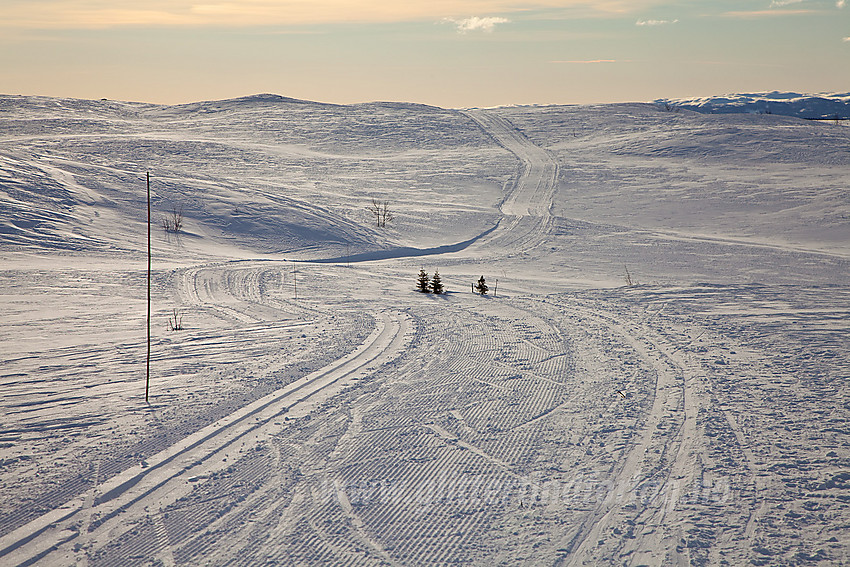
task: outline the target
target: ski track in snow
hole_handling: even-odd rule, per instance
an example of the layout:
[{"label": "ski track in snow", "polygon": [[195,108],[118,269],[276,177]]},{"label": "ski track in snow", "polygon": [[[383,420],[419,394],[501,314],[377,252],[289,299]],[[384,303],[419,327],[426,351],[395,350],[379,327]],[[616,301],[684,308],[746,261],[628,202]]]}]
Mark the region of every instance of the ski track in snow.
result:
[{"label": "ski track in snow", "polygon": [[[183,496],[194,478],[209,476],[226,467],[227,457],[233,458],[234,453],[253,450],[260,437],[267,438],[280,426],[281,415],[292,411],[295,415],[306,405],[318,403],[317,398],[327,396],[355,380],[367,365],[384,363],[399,353],[407,328],[406,319],[397,315],[385,314],[371,337],[354,353],[251,404],[188,437],[164,451],[147,458],[144,462],[96,486],[97,497],[86,495],[71,501],[0,539],[0,554],[11,563],[24,565],[40,561],[49,554],[72,555],[67,547],[81,535],[86,541],[86,553],[95,553],[108,542],[116,530],[143,515],[151,515],[150,505],[145,505],[150,499],[166,505]],[[198,279],[192,278],[196,283],[195,294],[210,293],[209,285],[197,285]],[[80,513],[86,518],[80,531]],[[96,525],[90,520],[97,516]]]},{"label": "ski track in snow", "polygon": [[558,164],[547,151],[535,145],[529,140],[506,119],[487,111],[476,110],[466,112],[474,120],[501,145],[516,156],[520,161],[520,172],[508,194],[500,205],[500,209],[504,217],[495,234],[489,235],[484,244],[492,247],[528,251],[538,246],[550,227],[551,217],[550,213],[558,176]]},{"label": "ski track in snow", "polygon": [[[395,246],[313,262],[340,253],[340,244],[301,250],[297,263],[276,257],[231,259],[215,247],[197,248],[205,229],[199,225],[182,243],[158,241],[159,251],[178,250],[155,275],[154,398],[150,407],[139,402],[143,279],[138,268],[66,256],[70,268],[16,262],[1,274],[8,322],[2,332],[4,413],[0,440],[0,479],[10,495],[0,516],[0,564],[11,565],[141,566],[146,565],[592,565],[841,564],[850,558],[846,526],[850,523],[848,411],[850,292],[835,279],[847,262],[844,251],[662,228],[584,222],[553,216],[570,175],[588,176],[578,135],[544,148],[534,121],[548,122],[543,108],[446,111],[375,105],[348,110],[290,102],[286,107],[346,141],[286,151],[304,160],[333,160],[342,147],[364,153],[428,133],[427,144],[453,131],[464,146],[475,143],[496,165],[515,158],[517,172],[498,199],[499,218],[495,227],[430,247]],[[569,291],[561,282],[569,262],[549,259],[563,250],[585,255],[583,267],[621,262],[618,246],[646,247],[642,273],[655,269],[656,249],[683,245],[723,264],[740,251],[765,261],[764,273],[780,277],[779,265],[802,263],[812,268],[778,281],[626,286]],[[42,171],[50,178],[43,205],[9,230],[17,241],[60,247],[63,208],[88,189],[63,168],[16,155],[2,163],[16,200],[4,200],[4,208],[26,211],[20,191]],[[123,112],[188,120],[192,129],[204,129],[205,115],[236,113],[250,99],[167,109],[123,107]],[[439,298],[410,291],[420,262],[439,266],[451,293]],[[501,268],[499,293],[481,297],[467,291],[470,280]],[[630,115],[636,133],[677,118],[641,108]],[[258,97],[256,115],[231,118],[239,125],[265,119],[273,101]],[[162,331],[173,305],[185,317],[185,331]],[[619,117],[602,124],[613,145],[622,143]],[[230,142],[239,151],[262,152],[272,141]],[[182,141],[180,132],[145,139],[158,147]],[[283,202],[275,190],[256,186],[253,194],[270,202]],[[342,154],[355,169],[378,158]],[[410,135],[390,142],[382,121]],[[215,135],[192,133],[196,144],[215,145]],[[102,242],[121,242],[120,231],[102,235]],[[222,208],[242,207],[232,192]]]}]

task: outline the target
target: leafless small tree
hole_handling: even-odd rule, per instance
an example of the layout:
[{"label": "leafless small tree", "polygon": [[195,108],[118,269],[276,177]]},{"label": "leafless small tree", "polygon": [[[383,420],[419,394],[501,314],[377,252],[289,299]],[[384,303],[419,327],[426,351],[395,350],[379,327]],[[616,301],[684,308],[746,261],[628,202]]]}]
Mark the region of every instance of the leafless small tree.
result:
[{"label": "leafless small tree", "polygon": [[183,316],[177,308],[173,309],[172,316],[169,317],[168,323],[170,331],[178,331],[184,329],[182,322]]},{"label": "leafless small tree", "polygon": [[183,224],[183,205],[178,206],[176,205],[172,207],[171,212],[162,217],[162,226],[165,231],[169,233],[177,233],[181,231]]},{"label": "leafless small tree", "polygon": [[384,228],[388,222],[393,221],[393,215],[389,209],[389,201],[379,202],[376,198],[372,197],[372,203],[366,209],[375,217],[378,228]]}]

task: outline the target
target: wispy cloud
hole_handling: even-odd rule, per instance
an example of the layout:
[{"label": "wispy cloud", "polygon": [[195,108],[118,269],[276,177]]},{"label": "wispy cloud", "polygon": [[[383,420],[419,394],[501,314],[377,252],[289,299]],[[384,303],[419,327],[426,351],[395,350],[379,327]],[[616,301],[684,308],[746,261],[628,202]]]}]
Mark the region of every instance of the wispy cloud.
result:
[{"label": "wispy cloud", "polygon": [[767,17],[772,17],[791,16],[813,14],[818,12],[816,10],[800,9],[791,10],[789,9],[784,9],[782,10],[764,10],[742,11],[731,11],[723,13],[722,16],[726,17],[747,19]]},{"label": "wispy cloud", "polygon": [[500,24],[509,23],[509,19],[501,17],[479,17],[475,16],[459,20],[451,19],[446,20],[456,25],[458,32],[463,33],[475,31],[493,32],[496,26]]},{"label": "wispy cloud", "polygon": [[659,26],[678,23],[679,19],[671,20],[659,20],[651,19],[649,20],[638,20],[636,23],[637,26]]},{"label": "wispy cloud", "polygon": [[554,60],[550,63],[563,64],[607,64],[621,62],[617,60],[611,59],[598,59],[594,60]]},{"label": "wispy cloud", "polygon": [[844,42],[850,42],[850,37],[846,37],[841,40]]},{"label": "wispy cloud", "polygon": [[845,7],[846,3],[846,0],[837,0],[836,5],[836,7],[840,9]]},{"label": "wispy cloud", "polygon": [[789,5],[802,3],[805,0],[772,0],[771,5],[770,3],[770,8],[784,7]]}]

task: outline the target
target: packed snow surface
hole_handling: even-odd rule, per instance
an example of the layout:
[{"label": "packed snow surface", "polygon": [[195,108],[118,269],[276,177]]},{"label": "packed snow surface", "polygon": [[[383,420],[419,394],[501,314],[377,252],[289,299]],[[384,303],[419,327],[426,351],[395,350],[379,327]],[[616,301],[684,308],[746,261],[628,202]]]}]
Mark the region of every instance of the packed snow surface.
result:
[{"label": "packed snow surface", "polygon": [[[701,114],[654,103],[452,110],[396,102],[340,106],[262,95],[176,106],[0,95],[0,406],[0,565],[775,565],[844,564],[850,561],[850,196],[850,128],[840,121],[816,122],[766,113]],[[146,404],[147,172],[153,210],[151,396]],[[440,274],[448,294],[415,292],[418,270]],[[386,203],[394,218],[381,228],[368,208]],[[180,231],[164,230],[175,214],[183,216]],[[483,274],[490,293],[471,292]]]}]

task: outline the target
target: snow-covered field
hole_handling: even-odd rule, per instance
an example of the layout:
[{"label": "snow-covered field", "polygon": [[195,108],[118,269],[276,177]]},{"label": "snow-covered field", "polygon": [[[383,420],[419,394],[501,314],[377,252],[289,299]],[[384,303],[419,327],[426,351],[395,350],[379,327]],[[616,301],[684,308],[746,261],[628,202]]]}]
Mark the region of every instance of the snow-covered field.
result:
[{"label": "snow-covered field", "polygon": [[[172,106],[0,95],[0,406],[0,565],[765,565],[850,564],[850,126],[769,114],[704,114],[652,104],[448,110],[410,104],[326,105],[263,95],[234,100]],[[153,331],[150,403],[145,403],[146,229],[145,174],[150,171],[153,208]],[[449,293],[439,296],[414,291],[419,268],[440,272]],[[366,208],[386,200],[395,218],[380,229]],[[180,234],[165,233],[160,223],[175,208],[185,212]],[[491,288],[485,297],[470,292],[482,274]],[[185,330],[168,330],[177,309]]]}]

